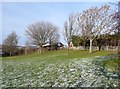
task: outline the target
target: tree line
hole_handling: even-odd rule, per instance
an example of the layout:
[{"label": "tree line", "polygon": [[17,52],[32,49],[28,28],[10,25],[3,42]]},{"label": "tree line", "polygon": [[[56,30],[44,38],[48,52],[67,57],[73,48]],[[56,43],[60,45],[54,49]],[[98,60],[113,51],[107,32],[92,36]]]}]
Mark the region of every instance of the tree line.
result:
[{"label": "tree line", "polygon": [[[105,6],[97,7],[92,7],[88,9],[83,11],[80,14],[79,12],[75,13],[71,13],[68,17],[64,24],[64,28],[63,32],[64,40],[67,42],[68,46],[68,50],[69,48],[70,42],[72,42],[73,36],[77,36],[78,38],[75,40],[81,40],[84,46],[88,39],[89,41],[89,52],[92,53],[93,51],[93,46],[94,40],[98,40],[98,46],[100,43],[98,39],[104,39],[106,36],[106,34],[110,35],[117,34],[118,32],[118,27],[119,15],[117,11],[113,12],[112,13],[109,5],[103,5]],[[40,21],[42,22],[37,22],[29,25],[28,27],[27,25],[26,31],[25,29],[27,35],[26,35],[28,39],[28,42],[37,46],[38,46],[39,49],[38,50],[39,53],[42,53],[43,47],[41,46],[47,43],[49,43],[51,44],[59,41],[60,34],[59,33],[59,28],[53,24],[49,22]],[[18,37],[15,32],[10,33],[7,37],[3,42],[3,51],[11,53],[10,54],[10,55],[15,51],[17,50],[18,38]]]},{"label": "tree line", "polygon": [[116,19],[118,18],[114,18],[114,14],[112,13],[111,12],[110,7],[109,5],[105,5],[99,8],[100,7],[93,7],[89,9],[84,11],[81,13],[77,13],[73,14],[73,13],[69,15],[68,19],[64,24],[64,29],[65,27],[64,33],[65,39],[69,46],[73,35],[81,37],[84,42],[87,40],[89,40],[90,47],[89,49],[91,54],[93,52],[93,48],[92,48],[93,46],[92,45],[94,40],[96,39],[100,39],[101,34],[103,36],[105,36],[107,34],[114,34],[118,32],[118,29],[116,27],[118,23]]},{"label": "tree line", "polygon": [[[111,50],[113,47],[115,49],[118,45],[118,38],[117,40],[118,36],[117,34],[113,34],[109,35],[111,34],[108,34],[104,35],[100,35],[100,37],[96,37],[94,41],[93,40],[93,45],[94,47],[98,47],[98,49],[95,49],[100,51],[101,49],[104,50],[108,47],[107,46],[110,48],[111,46]],[[82,46],[83,47],[82,50],[88,50],[88,49],[90,45],[90,40],[87,38],[85,41],[83,37],[75,36],[77,35],[72,35],[72,42],[74,47],[78,47]]]}]

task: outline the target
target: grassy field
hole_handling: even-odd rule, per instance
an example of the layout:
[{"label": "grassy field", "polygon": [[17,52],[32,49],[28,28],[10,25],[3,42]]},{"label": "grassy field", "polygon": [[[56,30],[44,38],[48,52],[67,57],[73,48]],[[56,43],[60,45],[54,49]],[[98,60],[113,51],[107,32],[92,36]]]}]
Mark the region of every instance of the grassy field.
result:
[{"label": "grassy field", "polygon": [[30,59],[39,57],[40,58],[51,59],[52,61],[55,57],[56,61],[58,59],[64,60],[68,59],[81,58],[89,58],[87,57],[91,58],[89,57],[100,56],[105,56],[113,54],[116,54],[118,52],[114,51],[97,51],[91,54],[89,54],[89,51],[74,50],[69,50],[69,53],[68,50],[64,49],[66,50],[60,50],[50,51],[44,52],[41,54],[37,53],[37,52],[30,54],[18,56],[8,57],[3,57],[3,60],[7,59],[11,60],[10,59],[14,60],[12,59],[18,59],[16,60],[21,59]]},{"label": "grassy field", "polygon": [[[71,50],[69,50],[69,52],[66,50],[57,50],[55,51],[51,51],[43,52],[42,54],[36,53],[38,52],[34,53],[25,55],[9,57],[3,57],[2,60],[2,74],[3,80],[2,78],[3,83],[2,87],[17,86],[27,86],[29,85],[34,86],[47,87],[45,86],[60,87],[58,86],[63,87],[73,86],[77,83],[76,82],[80,80],[81,76],[80,60],[83,60],[87,58],[88,60],[93,58],[96,56],[106,56],[114,54],[117,54],[117,52],[111,51],[97,51],[91,54],[89,54],[89,51]],[[113,70],[118,70],[118,66],[115,66],[119,63],[118,59],[117,62],[115,59],[115,61],[111,59],[109,62],[108,60],[100,63],[106,64],[106,68],[109,68]]]}]

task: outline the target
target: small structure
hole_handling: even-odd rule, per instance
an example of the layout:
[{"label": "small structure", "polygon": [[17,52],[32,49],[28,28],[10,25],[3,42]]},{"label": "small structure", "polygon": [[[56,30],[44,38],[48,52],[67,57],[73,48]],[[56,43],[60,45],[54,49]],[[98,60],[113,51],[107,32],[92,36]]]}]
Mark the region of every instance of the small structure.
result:
[{"label": "small structure", "polygon": [[55,42],[57,43],[53,43],[51,44],[47,43],[42,46],[43,48],[47,48],[49,50],[56,50],[61,49],[64,45],[60,42]]},{"label": "small structure", "polygon": [[52,45],[48,43],[46,44],[45,44],[41,47],[48,47]]}]

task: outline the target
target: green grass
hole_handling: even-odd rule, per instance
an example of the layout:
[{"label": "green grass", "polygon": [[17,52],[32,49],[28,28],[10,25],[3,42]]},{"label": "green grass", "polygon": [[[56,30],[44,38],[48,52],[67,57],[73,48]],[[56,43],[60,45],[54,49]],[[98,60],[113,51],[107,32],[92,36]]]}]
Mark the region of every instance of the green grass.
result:
[{"label": "green grass", "polygon": [[120,60],[119,62],[117,59],[113,59],[115,60],[106,61],[106,68],[112,71],[115,71],[119,69]]},{"label": "green grass", "polygon": [[32,59],[33,60],[37,58],[42,59],[42,58],[45,59],[51,59],[51,60],[55,59],[58,60],[56,59],[65,60],[69,59],[82,58],[88,58],[96,56],[106,56],[112,54],[114,54],[114,52],[110,51],[97,51],[91,54],[89,54],[89,51],[74,50],[69,50],[69,53],[68,50],[64,49],[65,50],[60,50],[50,51],[44,52],[41,54],[37,53],[37,52],[30,54],[18,56],[8,57],[3,57],[3,60],[7,59],[11,60],[9,59],[15,59],[16,60],[21,59],[19,60],[24,59]]},{"label": "green grass", "polygon": [[103,61],[100,63],[104,64],[104,67],[108,70],[112,72],[113,72],[120,69],[120,59],[118,59],[117,55],[115,58],[115,55],[112,59],[112,57],[108,60]]},{"label": "green grass", "polygon": [[[64,49],[63,50],[47,51],[46,51],[41,54],[37,53],[37,52],[25,55],[16,56],[8,57],[4,57],[2,58],[3,64],[3,66],[5,62],[13,62],[17,64],[20,62],[27,62],[29,61],[33,63],[39,62],[37,63],[44,62],[46,64],[51,64],[56,62],[59,61],[59,64],[58,65],[67,61],[74,59],[89,58],[91,58],[97,56],[107,56],[113,54],[115,54],[115,52],[111,51],[97,51],[91,54],[89,54],[89,51],[73,50],[69,50],[69,53],[68,50]],[[107,63],[107,67],[111,68],[108,66],[117,65],[114,62],[113,64],[114,60],[111,61]],[[117,66],[112,66],[115,67]]]}]

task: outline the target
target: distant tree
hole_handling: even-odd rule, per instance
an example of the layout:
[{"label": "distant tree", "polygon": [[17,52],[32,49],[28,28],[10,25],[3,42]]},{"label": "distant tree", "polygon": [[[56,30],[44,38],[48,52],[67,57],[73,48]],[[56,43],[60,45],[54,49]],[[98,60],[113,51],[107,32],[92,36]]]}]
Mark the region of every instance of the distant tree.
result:
[{"label": "distant tree", "polygon": [[78,46],[79,46],[81,40],[79,36],[74,36],[73,34],[72,39],[72,41],[73,45],[77,47]]},{"label": "distant tree", "polygon": [[50,44],[54,42],[57,42],[59,40],[59,36],[58,27],[53,25],[54,24],[47,22],[42,22],[44,21],[40,22],[39,22],[29,25],[26,30],[27,35],[30,39],[32,43],[38,46],[39,48],[38,52],[41,53],[42,53],[42,45],[46,43],[50,43]]},{"label": "distant tree", "polygon": [[92,47],[93,41],[97,36],[98,38],[100,34],[105,34],[109,32],[110,32],[112,23],[112,19],[110,15],[110,7],[107,5],[105,5],[99,8],[97,7],[91,8],[87,10],[82,12],[83,13],[78,14],[77,22],[80,30],[82,31],[82,34],[88,38],[89,38],[90,42],[90,53],[92,53]]},{"label": "distant tree", "polygon": [[86,43],[88,42],[89,34],[89,30],[86,30],[85,25],[84,17],[85,19],[86,17],[82,14],[84,13],[76,13],[76,26],[78,27],[76,27],[79,31],[79,35],[81,39],[81,41],[84,43],[82,43],[85,50],[86,48]]},{"label": "distant tree", "polygon": [[25,43],[25,56],[27,54],[31,43],[29,43],[31,42],[27,40]]},{"label": "distant tree", "polygon": [[14,32],[12,32],[12,34],[11,32],[3,42],[3,51],[9,53],[10,55],[11,57],[12,55],[12,53],[16,51],[17,51],[18,37],[16,33]]},{"label": "distant tree", "polygon": [[120,54],[120,1],[118,1],[117,4],[113,3],[112,4],[116,6],[117,6],[117,7],[116,11],[112,14],[113,20],[114,22],[112,28],[113,28],[115,33],[118,37],[117,36],[118,44],[118,51]]},{"label": "distant tree", "polygon": [[67,21],[65,21],[64,26],[64,33],[63,33],[65,41],[67,42],[68,48],[69,50],[70,43],[72,40],[72,36],[75,32],[74,26],[75,22],[75,16],[72,12],[69,16]]}]

